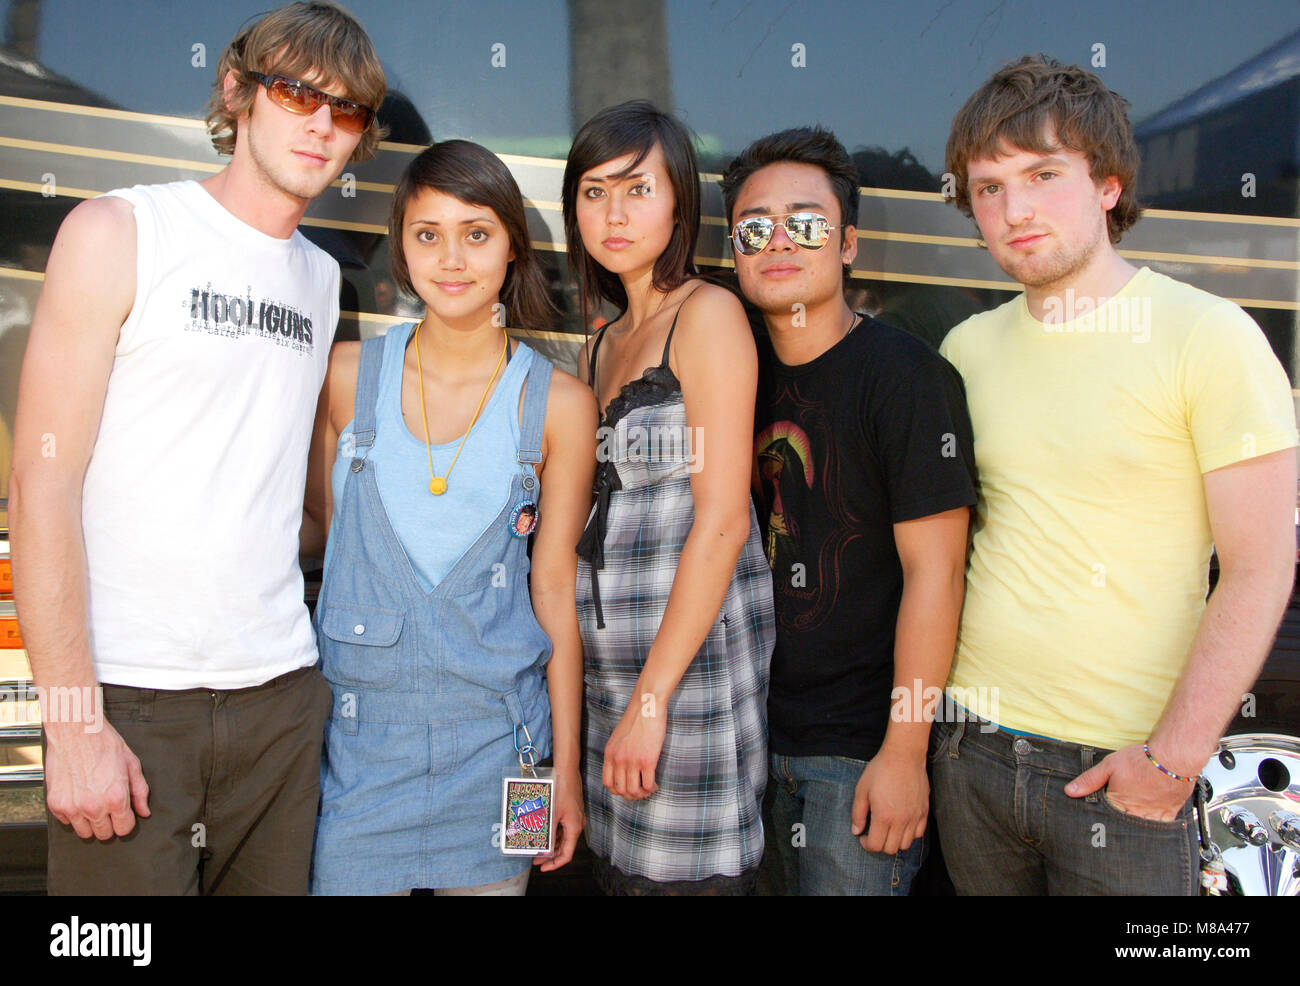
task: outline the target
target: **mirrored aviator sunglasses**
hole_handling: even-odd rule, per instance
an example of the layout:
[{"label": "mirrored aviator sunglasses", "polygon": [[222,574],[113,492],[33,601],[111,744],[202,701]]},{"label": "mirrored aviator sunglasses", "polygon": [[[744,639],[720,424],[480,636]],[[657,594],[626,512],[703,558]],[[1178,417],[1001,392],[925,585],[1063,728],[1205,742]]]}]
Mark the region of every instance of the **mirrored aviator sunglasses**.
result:
[{"label": "mirrored aviator sunglasses", "polygon": [[738,222],[734,227],[732,239],[737,251],[742,255],[751,256],[760,252],[768,246],[777,226],[783,227],[789,239],[800,247],[812,250],[821,249],[829,239],[830,231],[839,227],[831,225],[826,217],[815,213],[798,213],[780,217],[752,217]]},{"label": "mirrored aviator sunglasses", "polygon": [[314,114],[323,103],[329,102],[333,124],[341,129],[354,133],[363,133],[373,120],[375,113],[373,109],[350,99],[331,95],[298,80],[282,76],[251,72],[247,74],[266,88],[269,98],[278,105],[294,114],[307,115]]}]

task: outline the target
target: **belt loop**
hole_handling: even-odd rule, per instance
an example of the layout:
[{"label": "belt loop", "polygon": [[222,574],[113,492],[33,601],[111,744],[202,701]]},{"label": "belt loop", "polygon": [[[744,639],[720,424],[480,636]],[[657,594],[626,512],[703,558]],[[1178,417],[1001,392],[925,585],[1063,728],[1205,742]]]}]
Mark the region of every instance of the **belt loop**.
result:
[{"label": "belt loop", "polygon": [[139,692],[139,721],[147,722],[153,720],[156,694],[156,690],[152,689],[141,689]]},{"label": "belt loop", "polygon": [[[1087,746],[1080,746],[1081,772],[1085,772],[1093,766],[1095,752],[1094,748]],[[1088,803],[1096,804],[1099,803],[1098,792],[1094,791],[1086,796],[1084,800]]]},{"label": "belt loop", "polygon": [[966,723],[966,719],[965,715],[959,714],[954,716],[952,732],[947,745],[947,754],[950,759],[955,760],[959,759],[959,745],[963,737]]}]

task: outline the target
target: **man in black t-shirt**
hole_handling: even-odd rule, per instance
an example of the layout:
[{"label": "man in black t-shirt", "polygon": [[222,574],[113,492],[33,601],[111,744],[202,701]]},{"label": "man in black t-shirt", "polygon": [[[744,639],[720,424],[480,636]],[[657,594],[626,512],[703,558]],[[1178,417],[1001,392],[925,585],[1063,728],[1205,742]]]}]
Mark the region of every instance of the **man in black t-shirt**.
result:
[{"label": "man in black t-shirt", "polygon": [[755,496],[774,582],[778,631],[769,699],[771,773],[764,819],[781,893],[905,895],[924,854],[929,795],[925,761],[930,725],[951,662],[962,601],[969,507],[976,502],[970,424],[960,377],[930,346],[909,334],[848,308],[842,275],[856,255],[857,177],[852,161],[833,133],[801,127],[760,139],[731,163],[722,181],[740,285],[745,295],[763,314],[771,341],[757,397]]}]

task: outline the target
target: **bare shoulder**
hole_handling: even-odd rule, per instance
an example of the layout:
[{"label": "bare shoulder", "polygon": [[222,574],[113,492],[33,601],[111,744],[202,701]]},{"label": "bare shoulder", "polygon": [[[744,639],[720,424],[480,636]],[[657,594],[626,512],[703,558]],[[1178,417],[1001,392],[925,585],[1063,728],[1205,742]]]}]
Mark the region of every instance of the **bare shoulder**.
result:
[{"label": "bare shoulder", "polygon": [[135,230],[134,207],[130,201],[115,195],[107,195],[82,201],[70,211],[60,227],[60,235],[89,236],[118,236],[127,235],[134,239]]},{"label": "bare shoulder", "polygon": [[754,351],[753,334],[741,302],[731,291],[719,285],[703,282],[683,304],[679,310],[677,331],[674,336],[673,349],[688,352],[710,353],[725,349],[734,351],[738,347],[741,352]]},{"label": "bare shoulder", "polygon": [[[108,196],[84,201],[71,210],[61,225],[47,261],[43,288],[33,321],[33,334],[40,338],[52,331],[63,337],[116,343],[117,336],[136,299],[136,229],[132,204],[118,197]],[[87,308],[85,298],[94,297],[95,303]]]},{"label": "bare shoulder", "polygon": [[52,273],[56,282],[63,273],[73,274],[77,282],[122,281],[124,274],[128,275],[124,287],[134,293],[136,249],[136,227],[133,208],[130,202],[116,196],[107,196],[84,201],[73,208],[60,225],[47,267],[47,280]]},{"label": "bare shoulder", "polygon": [[566,428],[574,424],[590,421],[593,431],[597,414],[596,399],[591,389],[575,376],[556,367],[552,373],[547,401],[548,419],[549,424],[552,414],[556,416],[556,421]]},{"label": "bare shoulder", "polygon": [[342,341],[333,344],[330,353],[325,385],[322,399],[328,400],[330,420],[336,431],[341,431],[354,416],[355,395],[362,343],[358,341]]},{"label": "bare shoulder", "polygon": [[336,342],[332,345],[329,358],[329,371],[330,375],[339,374],[350,374],[354,383],[359,365],[362,343],[358,340]]},{"label": "bare shoulder", "polygon": [[681,318],[696,317],[699,313],[714,314],[732,314],[743,319],[744,315],[743,307],[735,294],[724,286],[707,281],[699,281],[697,287],[692,288],[681,306]]}]

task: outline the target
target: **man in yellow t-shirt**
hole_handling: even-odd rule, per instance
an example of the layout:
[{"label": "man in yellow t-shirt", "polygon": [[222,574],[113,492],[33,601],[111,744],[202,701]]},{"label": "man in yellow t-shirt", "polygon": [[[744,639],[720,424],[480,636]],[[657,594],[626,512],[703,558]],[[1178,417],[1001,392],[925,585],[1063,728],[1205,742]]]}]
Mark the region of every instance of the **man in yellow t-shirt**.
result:
[{"label": "man in yellow t-shirt", "polygon": [[[953,329],[941,349],[966,380],[981,490],[957,651],[948,683],[949,713],[931,734],[935,811],[951,876],[960,893],[1195,893],[1197,844],[1190,797],[1195,779],[1264,661],[1290,593],[1294,567],[1295,419],[1287,377],[1255,323],[1234,304],[1125,261],[1114,246],[1139,216],[1134,194],[1138,157],[1123,100],[1088,71],[1029,56],[997,72],[959,110],[947,145],[947,170],[956,177],[957,204],[976,220],[992,256],[1026,293]],[[1212,540],[1222,576],[1208,605],[1205,599]]]}]

